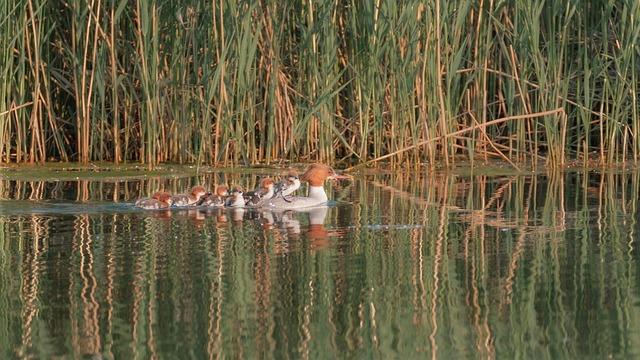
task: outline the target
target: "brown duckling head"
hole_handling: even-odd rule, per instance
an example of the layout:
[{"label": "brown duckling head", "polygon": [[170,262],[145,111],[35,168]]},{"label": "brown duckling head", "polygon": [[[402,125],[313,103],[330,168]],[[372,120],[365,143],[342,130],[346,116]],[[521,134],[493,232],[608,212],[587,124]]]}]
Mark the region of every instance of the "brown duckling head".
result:
[{"label": "brown duckling head", "polygon": [[191,190],[191,194],[194,198],[199,199],[206,195],[207,193],[206,189],[202,186],[194,186]]}]

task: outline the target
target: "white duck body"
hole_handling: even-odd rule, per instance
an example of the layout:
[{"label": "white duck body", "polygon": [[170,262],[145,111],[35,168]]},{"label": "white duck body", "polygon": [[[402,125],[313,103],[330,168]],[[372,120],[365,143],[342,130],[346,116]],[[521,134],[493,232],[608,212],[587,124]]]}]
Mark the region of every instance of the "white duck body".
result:
[{"label": "white duck body", "polygon": [[298,209],[326,205],[328,198],[323,186],[310,186],[308,196],[306,197],[297,196],[281,197],[277,197],[269,200],[263,207],[275,209]]},{"label": "white duck body", "polygon": [[300,209],[326,205],[328,197],[324,189],[324,180],[329,179],[336,178],[336,173],[331,167],[320,164],[312,164],[301,177],[301,180],[309,182],[309,189],[307,197],[298,197],[300,196],[290,197],[278,196],[268,201],[263,207],[273,209]]}]

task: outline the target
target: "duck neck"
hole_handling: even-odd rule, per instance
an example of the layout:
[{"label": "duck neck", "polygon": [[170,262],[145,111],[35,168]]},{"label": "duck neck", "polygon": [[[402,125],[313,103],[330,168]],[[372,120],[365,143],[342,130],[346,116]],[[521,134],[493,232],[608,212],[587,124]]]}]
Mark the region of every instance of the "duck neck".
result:
[{"label": "duck neck", "polygon": [[325,191],[323,186],[309,186],[309,198],[310,198],[323,201],[327,201],[329,199],[328,198]]}]

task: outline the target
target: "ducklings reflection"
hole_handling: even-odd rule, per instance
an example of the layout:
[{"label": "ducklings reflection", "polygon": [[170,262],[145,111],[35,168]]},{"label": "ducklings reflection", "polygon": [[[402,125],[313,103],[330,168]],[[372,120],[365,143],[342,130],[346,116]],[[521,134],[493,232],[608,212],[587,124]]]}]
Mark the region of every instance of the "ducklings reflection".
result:
[{"label": "ducklings reflection", "polygon": [[216,224],[225,224],[229,222],[229,214],[233,214],[235,209],[231,209],[217,206],[207,207],[208,208],[198,209],[202,217],[211,217],[215,218]]},{"label": "ducklings reflection", "polygon": [[329,207],[318,207],[294,211],[290,210],[286,211],[263,211],[261,215],[264,229],[275,229],[283,236],[289,240],[296,240],[300,238],[303,228],[298,218],[302,214],[308,214],[309,218],[309,225],[305,234],[310,241],[312,249],[320,249],[328,246],[329,234],[324,225],[325,220],[328,213]]},{"label": "ducklings reflection", "polygon": [[280,221],[282,230],[288,235],[290,239],[298,239],[301,232],[300,222],[295,217],[293,211],[285,211],[282,215]]},{"label": "ducklings reflection", "polygon": [[214,217],[215,215],[216,223],[219,224],[225,224],[229,222],[228,216],[227,215],[227,211],[222,208],[218,208],[216,209],[211,209],[207,210],[208,215],[209,214],[213,214]]},{"label": "ducklings reflection", "polygon": [[144,215],[152,218],[167,221],[171,219],[173,215],[171,210],[169,209],[162,209],[158,211],[152,211]]},{"label": "ducklings reflection", "polygon": [[259,219],[263,229],[266,230],[271,230],[274,228],[275,220],[272,212],[270,211],[262,211],[259,215]]},{"label": "ducklings reflection", "polygon": [[206,218],[206,214],[203,212],[199,210],[195,209],[188,209],[184,215],[188,218],[195,228],[200,229],[203,227]]},{"label": "ducklings reflection", "polygon": [[246,210],[244,208],[240,207],[235,207],[231,209],[230,208],[232,222],[237,224],[242,222],[243,221]]}]

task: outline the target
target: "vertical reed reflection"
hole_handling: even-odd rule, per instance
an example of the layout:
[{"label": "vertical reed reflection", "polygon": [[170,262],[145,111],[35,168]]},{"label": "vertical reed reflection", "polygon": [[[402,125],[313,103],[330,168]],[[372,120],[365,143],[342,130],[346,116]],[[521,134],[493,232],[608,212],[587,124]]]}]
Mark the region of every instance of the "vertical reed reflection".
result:
[{"label": "vertical reed reflection", "polygon": [[250,187],[256,178],[244,175],[110,182],[25,182],[0,179],[0,357],[102,356],[106,358],[183,357],[336,357],[526,357],[536,353],[556,357],[632,357],[640,351],[637,336],[640,314],[637,202],[640,189],[639,173],[553,173],[531,176],[446,175],[437,173],[411,174],[396,173],[364,175],[346,188],[335,188],[332,194],[343,201],[321,213],[274,213],[214,211],[121,212],[116,204],[103,212],[31,213],[27,211],[52,198],[63,204],[127,201],[160,188],[180,192],[195,183],[232,181]]},{"label": "vertical reed reflection", "polygon": [[113,350],[114,344],[114,330],[113,332],[115,312],[114,306],[115,302],[116,282],[116,250],[116,243],[118,240],[117,235],[123,226],[119,224],[118,214],[110,215],[110,223],[109,236],[105,237],[109,241],[106,241],[104,254],[105,258],[106,274],[106,288],[104,292],[106,313],[104,337],[104,348],[103,352],[106,358],[111,359],[115,358]]},{"label": "vertical reed reflection", "polygon": [[211,265],[215,271],[210,271],[206,273],[209,278],[209,305],[207,335],[207,352],[209,359],[217,359],[222,358],[222,322],[223,318],[222,314],[223,296],[223,278],[225,262],[225,246],[229,241],[229,237],[227,220],[222,211],[215,211],[216,220],[215,227],[217,234],[212,240],[214,247],[213,251],[208,252]]},{"label": "vertical reed reflection", "polygon": [[33,337],[36,326],[35,322],[39,312],[40,274],[40,261],[45,251],[43,241],[48,232],[41,220],[35,217],[31,217],[28,221],[32,231],[32,237],[18,235],[19,239],[24,245],[22,252],[23,256],[21,269],[22,281],[20,292],[20,298],[22,307],[21,312],[22,327],[21,332],[21,340],[18,355],[22,357],[27,356],[33,345]]},{"label": "vertical reed reflection", "polygon": [[431,358],[433,359],[437,358],[438,347],[436,340],[436,336],[438,329],[438,313],[437,308],[440,283],[440,270],[443,254],[443,244],[446,239],[445,229],[447,225],[446,218],[447,214],[445,206],[441,206],[440,214],[438,223],[433,264],[433,286],[431,296],[431,320],[432,330],[429,335],[429,339],[431,344]]},{"label": "vertical reed reflection", "polygon": [[220,244],[222,241],[218,240],[216,243],[215,255],[217,255],[217,261],[211,260],[217,264],[217,268],[215,274],[209,274],[209,283],[210,300],[209,304],[207,333],[208,337],[207,346],[207,352],[209,359],[220,358],[221,356],[219,349],[221,349],[221,333],[220,329],[221,319],[221,291],[222,293],[221,286],[222,266],[223,262],[220,249]]},{"label": "vertical reed reflection", "polygon": [[[101,341],[100,328],[98,316],[99,309],[99,305],[96,299],[96,295],[97,281],[95,276],[94,263],[94,248],[90,220],[87,215],[80,215],[76,217],[74,224],[74,240],[79,258],[78,274],[80,278],[80,291],[78,295],[71,295],[80,299],[78,302],[74,302],[79,308],[75,309],[71,307],[71,316],[75,317],[77,313],[82,314],[81,326],[77,327],[78,334],[74,334],[73,338],[77,340],[73,347],[78,351],[74,354],[77,357],[88,355],[101,354]],[[71,290],[75,292],[76,288]]]},{"label": "vertical reed reflection", "polygon": [[269,228],[262,229],[256,237],[254,246],[255,250],[254,270],[255,284],[256,322],[257,332],[256,345],[257,349],[261,349],[259,353],[261,358],[273,352],[273,341],[271,337],[273,330],[272,314],[273,305],[271,301],[272,297],[272,270],[270,240]]}]

